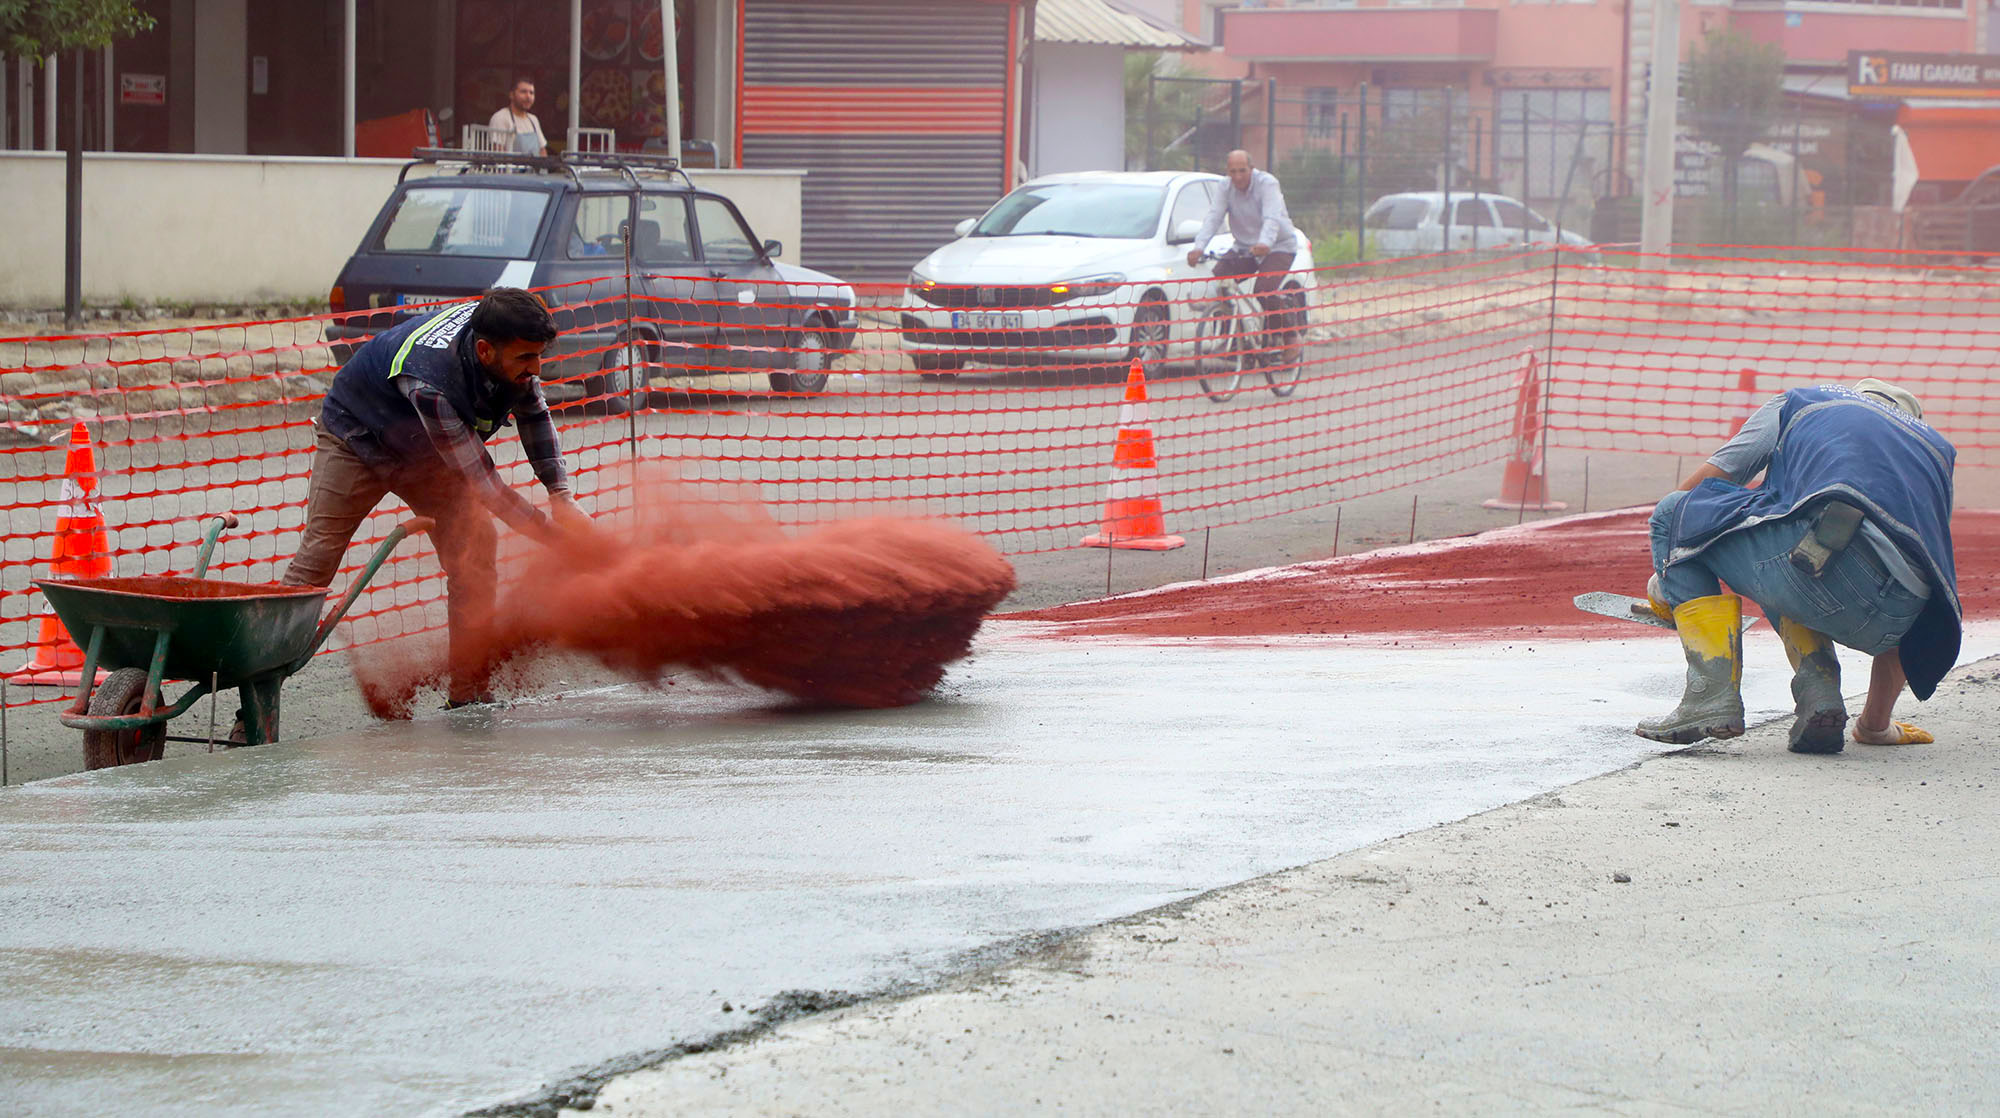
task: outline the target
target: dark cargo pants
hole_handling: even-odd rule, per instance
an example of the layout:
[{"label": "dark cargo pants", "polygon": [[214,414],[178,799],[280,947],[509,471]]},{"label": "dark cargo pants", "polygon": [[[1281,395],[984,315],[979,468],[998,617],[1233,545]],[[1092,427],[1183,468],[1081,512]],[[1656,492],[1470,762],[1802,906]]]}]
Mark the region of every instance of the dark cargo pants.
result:
[{"label": "dark cargo pants", "polygon": [[416,514],[436,521],[430,536],[446,578],[451,701],[462,702],[482,697],[490,674],[491,636],[497,579],[496,570],[497,533],[490,513],[456,477],[434,475],[385,478],[338,439],[316,427],[316,449],[311,468],[304,530],[299,549],[281,578],[286,585],[330,586],[350,542],[364,519],[391,493],[403,499]]}]

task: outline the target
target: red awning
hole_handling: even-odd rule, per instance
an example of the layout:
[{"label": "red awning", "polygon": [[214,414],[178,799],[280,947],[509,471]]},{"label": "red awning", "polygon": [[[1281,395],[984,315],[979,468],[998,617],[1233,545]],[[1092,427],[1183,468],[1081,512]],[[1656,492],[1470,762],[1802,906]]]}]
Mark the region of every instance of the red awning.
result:
[{"label": "red awning", "polygon": [[1897,123],[1905,130],[1915,157],[1920,181],[1931,182],[1969,181],[1988,168],[2000,164],[2000,105],[1928,107],[1905,104],[1899,110]]}]

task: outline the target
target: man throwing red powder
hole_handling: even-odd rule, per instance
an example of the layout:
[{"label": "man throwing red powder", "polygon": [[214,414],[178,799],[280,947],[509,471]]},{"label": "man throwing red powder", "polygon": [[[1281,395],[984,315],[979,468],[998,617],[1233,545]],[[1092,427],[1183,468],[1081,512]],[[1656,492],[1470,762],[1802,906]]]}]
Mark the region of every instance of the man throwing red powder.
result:
[{"label": "man throwing red powder", "polygon": [[[292,585],[329,586],[355,531],[386,495],[393,493],[436,524],[431,535],[447,580],[450,681],[448,708],[490,700],[487,681],[496,587],[496,535],[493,517],[547,545],[595,532],[572,495],[559,441],[539,380],[543,352],[558,332],[540,298],[519,288],[492,288],[478,300],[451,306],[383,332],[359,348],[333,380],[316,423],[316,441],[302,542],[281,580]],[[550,513],[540,511],[500,478],[484,443],[511,422],[517,425],[530,465],[550,496]]]}]

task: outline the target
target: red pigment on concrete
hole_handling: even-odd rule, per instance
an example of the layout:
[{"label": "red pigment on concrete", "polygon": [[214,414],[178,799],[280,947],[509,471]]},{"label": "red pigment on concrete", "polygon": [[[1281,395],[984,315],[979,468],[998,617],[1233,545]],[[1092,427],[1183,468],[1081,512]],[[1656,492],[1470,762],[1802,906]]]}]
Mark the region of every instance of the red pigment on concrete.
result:
[{"label": "red pigment on concrete", "polygon": [[[634,680],[656,680],[674,669],[689,669],[777,690],[808,702],[857,707],[887,707],[918,701],[941,681],[949,664],[965,656],[985,615],[1015,587],[1013,567],[976,536],[938,522],[878,518],[838,522],[792,537],[745,505],[686,512],[663,486],[638,526],[607,524],[599,547],[538,551],[502,599],[493,654],[497,692],[534,675],[536,659],[549,652],[581,653]],[[357,681],[377,717],[407,718],[415,694],[442,679],[441,640],[360,648],[354,658]]]},{"label": "red pigment on concrete", "polygon": [[[1008,619],[1064,623],[1065,636],[1242,637],[1321,635],[1421,635],[1427,639],[1474,640],[1536,636],[1569,638],[1631,636],[1643,633],[1635,624],[1578,611],[1571,602],[1576,594],[1599,589],[1642,596],[1651,569],[1647,529],[1648,509],[1610,515],[1572,518],[1425,547],[1359,554],[1286,569],[1281,577],[1189,584],[1157,592],[1002,615]],[[1959,511],[1952,524],[1960,596],[1968,619],[2000,615],[2000,511]]]},{"label": "red pigment on concrete", "polygon": [[276,584],[231,582],[223,580],[177,576],[146,576],[90,579],[55,579],[50,581],[83,588],[161,598],[186,599],[226,599],[260,597],[288,597],[326,595],[325,589]]}]

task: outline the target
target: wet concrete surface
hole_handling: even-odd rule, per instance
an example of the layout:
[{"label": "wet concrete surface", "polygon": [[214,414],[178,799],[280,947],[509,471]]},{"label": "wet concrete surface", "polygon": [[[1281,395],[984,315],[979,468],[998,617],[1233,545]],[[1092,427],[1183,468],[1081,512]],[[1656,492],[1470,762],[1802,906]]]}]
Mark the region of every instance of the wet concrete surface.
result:
[{"label": "wet concrete surface", "polygon": [[[999,623],[935,701],[895,711],[831,712],[786,709],[720,684],[611,689],[262,748],[65,777],[0,793],[0,1097],[11,1111],[45,1113],[443,1113],[538,1096],[549,1081],[744,1026],[749,1012],[799,990],[865,992],[919,985],[1018,945],[1517,800],[1653,754],[1628,728],[1679,693],[1678,650],[1669,634],[1614,641],[1364,647],[1352,642],[1118,644],[1048,641],[1034,625]],[[1783,672],[1758,670],[1746,679],[1746,703],[1765,717],[1790,708]],[[1753,660],[1782,663],[1773,636],[1752,631]],[[1970,636],[1966,660],[2000,648],[2000,633]]]}]

